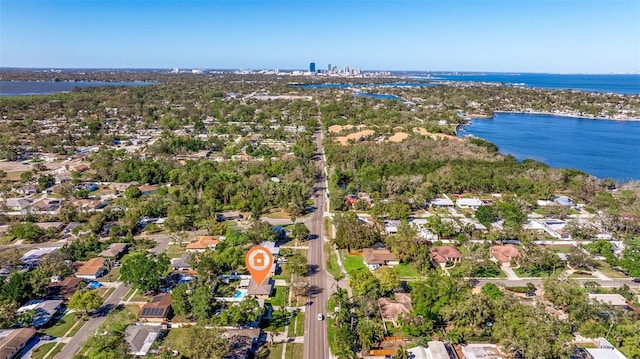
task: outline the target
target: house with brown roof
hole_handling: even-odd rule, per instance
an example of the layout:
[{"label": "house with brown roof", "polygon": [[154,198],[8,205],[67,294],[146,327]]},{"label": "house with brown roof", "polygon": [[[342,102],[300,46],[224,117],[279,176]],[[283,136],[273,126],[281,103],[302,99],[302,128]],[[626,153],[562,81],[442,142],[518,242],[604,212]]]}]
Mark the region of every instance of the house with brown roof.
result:
[{"label": "house with brown roof", "polygon": [[90,279],[95,279],[100,277],[106,274],[107,270],[104,264],[105,259],[100,257],[90,259],[89,261],[83,263],[76,271],[75,276],[79,278]]},{"label": "house with brown roof", "polygon": [[126,250],[129,244],[125,243],[111,243],[111,244],[97,256],[105,258],[117,259],[121,257],[122,255]]},{"label": "house with brown roof", "polygon": [[249,283],[247,290],[247,295],[253,296],[254,298],[261,299],[268,299],[273,291],[274,281],[270,278],[266,279],[259,287],[257,283],[252,277]]},{"label": "house with brown roof", "polygon": [[31,339],[35,336],[36,332],[35,328],[19,328],[21,329],[1,330],[0,333],[0,358],[5,359],[10,359],[17,358],[21,352],[27,345]]},{"label": "house with brown roof", "polygon": [[463,256],[454,246],[450,245],[446,245],[444,246],[435,246],[430,248],[430,261],[435,267],[439,266],[445,268],[448,262],[454,264],[460,262]]},{"label": "house with brown roof", "polygon": [[379,298],[378,302],[383,320],[393,322],[395,326],[397,324],[399,315],[403,313],[411,313],[412,309],[411,298],[409,294],[403,293],[395,293],[395,300],[388,298]]},{"label": "house with brown roof", "polygon": [[219,244],[219,240],[213,236],[197,236],[196,241],[189,243],[186,247],[186,251],[191,252],[203,252],[207,250],[215,250],[216,246]]},{"label": "house with brown roof", "polygon": [[170,293],[161,293],[153,297],[152,301],[144,305],[141,309],[139,316],[140,321],[145,322],[156,322],[160,323],[166,321],[171,312],[172,306],[172,301]]},{"label": "house with brown roof", "polygon": [[137,188],[141,191],[141,193],[144,195],[156,193],[158,189],[158,186],[152,185],[142,185]]},{"label": "house with brown roof", "polygon": [[397,257],[387,249],[381,249],[365,248],[363,250],[364,264],[372,271],[377,269],[383,266],[387,266],[392,267],[399,264]]},{"label": "house with brown roof", "polygon": [[520,255],[519,251],[515,245],[511,244],[507,244],[505,245],[495,245],[490,248],[491,259],[496,262],[503,266],[509,267],[512,261],[515,261]]},{"label": "house with brown roof", "polygon": [[49,296],[55,299],[60,299],[66,301],[68,301],[73,294],[78,290],[78,284],[84,280],[82,278],[72,277],[67,277],[62,280],[63,281],[51,283],[48,286],[48,290]]}]

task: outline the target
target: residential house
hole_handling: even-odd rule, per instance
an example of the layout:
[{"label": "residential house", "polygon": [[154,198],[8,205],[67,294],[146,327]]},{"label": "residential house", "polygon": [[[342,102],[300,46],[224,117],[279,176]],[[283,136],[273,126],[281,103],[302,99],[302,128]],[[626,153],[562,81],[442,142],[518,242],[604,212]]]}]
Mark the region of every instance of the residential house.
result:
[{"label": "residential house", "polygon": [[186,245],[186,252],[204,252],[207,250],[214,250],[219,243],[219,239],[218,239],[213,236],[197,236],[195,241],[190,243]]},{"label": "residential house", "polygon": [[274,280],[268,277],[259,287],[256,281],[252,278],[247,289],[247,295],[253,296],[254,298],[261,299],[268,299],[271,295],[273,291],[274,284]]},{"label": "residential house", "polygon": [[81,226],[81,223],[77,222],[71,222],[65,226],[63,230],[63,234],[66,235],[71,235],[74,229],[77,227]]},{"label": "residential house", "polygon": [[398,229],[399,225],[400,227],[401,221],[399,220],[385,220],[384,223],[385,232],[388,234],[393,234],[397,233]]},{"label": "residential house", "polygon": [[37,184],[26,184],[16,190],[17,193],[23,195],[28,195],[35,194],[40,192],[39,187]]},{"label": "residential house", "polygon": [[63,171],[61,172],[56,174],[55,177],[55,183],[58,184],[59,184],[71,181],[72,180],[71,173],[68,171]]},{"label": "residential house", "polygon": [[496,262],[503,266],[509,267],[512,261],[515,261],[520,255],[518,248],[512,244],[508,244],[504,245],[495,245],[490,248],[491,259]]},{"label": "residential house", "polygon": [[463,256],[454,246],[450,245],[446,245],[444,246],[435,246],[430,248],[430,259],[432,264],[437,267],[438,266],[445,268],[448,262],[454,264],[460,262]]},{"label": "residential house", "polygon": [[611,305],[616,307],[620,307],[627,308],[628,306],[627,300],[623,296],[619,294],[598,294],[588,293],[588,297],[591,302],[600,302]]},{"label": "residential house", "polygon": [[456,199],[456,205],[460,208],[462,208],[476,210],[481,206],[484,204],[480,199],[476,198],[460,198]]},{"label": "residential house", "polygon": [[71,297],[78,289],[79,284],[84,280],[76,277],[66,277],[61,281],[57,282],[53,282],[48,285],[48,294],[50,298],[68,301]]},{"label": "residential house", "polygon": [[597,344],[597,348],[586,348],[585,350],[589,355],[589,359],[626,359],[627,357],[611,344],[604,338],[598,338]]},{"label": "residential house", "polygon": [[[438,341],[429,341],[427,348],[420,346],[415,347],[407,349],[409,353],[409,357],[413,359],[452,359],[458,357],[450,355],[444,342]],[[454,353],[453,349],[451,349],[451,353]]]},{"label": "residential house", "polygon": [[161,293],[153,297],[151,301],[143,306],[139,314],[140,321],[145,322],[154,322],[161,323],[166,321],[171,314],[172,304],[171,293]]},{"label": "residential house", "polygon": [[31,323],[20,323],[24,326],[30,325],[39,328],[46,326],[50,321],[54,317],[58,314],[63,302],[62,300],[31,300],[18,309],[16,313],[26,312],[27,311],[33,311],[33,315]]},{"label": "residential house", "polygon": [[9,211],[18,211],[22,212],[27,210],[31,207],[31,203],[28,199],[24,198],[7,198],[4,202],[5,207]]},{"label": "residential house", "polygon": [[23,254],[21,258],[22,263],[26,266],[31,267],[35,267],[43,257],[47,255],[60,249],[62,247],[44,247],[42,248],[37,248],[30,250]]},{"label": "residential house", "polygon": [[53,198],[42,198],[34,201],[32,206],[36,211],[45,212],[57,212],[62,205],[62,200]]},{"label": "residential house", "polygon": [[111,243],[106,249],[101,252],[98,256],[104,258],[115,259],[119,259],[127,249],[129,244],[125,243]]},{"label": "residential house", "polygon": [[449,208],[454,206],[454,204],[452,200],[448,198],[437,198],[435,199],[434,199],[429,202],[431,207],[435,209],[445,208]]},{"label": "residential house", "polygon": [[24,349],[35,335],[37,331],[33,328],[21,328],[19,329],[0,330],[0,358],[5,359],[11,359],[18,358],[23,349]]},{"label": "residential house", "polygon": [[161,327],[153,326],[131,325],[125,329],[125,340],[127,341],[129,348],[128,353],[139,357],[146,356],[153,344],[161,335],[163,330]]},{"label": "residential house", "polygon": [[137,188],[141,191],[141,192],[143,195],[147,195],[156,193],[158,189],[158,186],[152,185],[142,185]]},{"label": "residential house", "polygon": [[493,344],[483,343],[482,344],[478,343],[479,344],[467,344],[460,347],[465,359],[505,359],[509,356],[504,355],[500,350],[497,345]]},{"label": "residential house", "polygon": [[90,167],[86,164],[82,164],[82,163],[72,167],[72,169],[70,170],[77,172],[84,172],[88,170],[89,168]]},{"label": "residential house", "polygon": [[89,260],[80,265],[80,266],[76,271],[75,276],[79,278],[90,279],[96,279],[103,276],[107,273],[107,269],[104,265],[105,259],[100,257],[96,257]]},{"label": "residential house", "polygon": [[399,264],[397,257],[387,249],[381,249],[365,248],[363,250],[364,264],[372,271],[377,269],[383,266],[387,266],[392,267]]},{"label": "residential house", "polygon": [[171,261],[172,270],[174,271],[183,272],[190,272],[192,269],[191,262],[192,254],[188,253],[184,253],[181,257],[177,258],[172,258]]},{"label": "residential house", "polygon": [[378,302],[383,320],[390,321],[397,325],[399,315],[403,313],[412,313],[412,307],[411,298],[409,294],[403,293],[395,293],[395,300],[388,298],[379,298]]},{"label": "residential house", "polygon": [[560,206],[573,207],[573,202],[571,198],[566,196],[556,196],[551,200]]}]

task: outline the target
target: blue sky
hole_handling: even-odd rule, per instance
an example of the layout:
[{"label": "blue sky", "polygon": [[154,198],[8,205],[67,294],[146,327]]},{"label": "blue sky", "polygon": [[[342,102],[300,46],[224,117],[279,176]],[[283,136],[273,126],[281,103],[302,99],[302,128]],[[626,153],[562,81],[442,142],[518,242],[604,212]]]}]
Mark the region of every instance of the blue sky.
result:
[{"label": "blue sky", "polygon": [[260,68],[303,69],[313,60],[322,69],[329,63],[342,67],[346,64],[364,69],[397,70],[596,73],[640,72],[640,0],[541,0],[535,1],[513,0],[370,1],[366,0],[260,0],[206,0],[124,1],[71,0],[0,0],[0,67],[170,68]]}]

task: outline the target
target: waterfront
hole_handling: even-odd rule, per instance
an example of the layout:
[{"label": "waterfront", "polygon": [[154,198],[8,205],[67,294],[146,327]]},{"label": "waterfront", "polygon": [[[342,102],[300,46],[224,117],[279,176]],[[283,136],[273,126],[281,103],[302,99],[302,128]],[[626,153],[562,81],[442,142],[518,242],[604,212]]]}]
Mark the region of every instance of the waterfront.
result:
[{"label": "waterfront", "polygon": [[95,87],[106,86],[142,86],[156,84],[155,82],[112,82],[94,81],[72,82],[55,82],[33,81],[0,81],[0,96],[16,96],[39,95],[48,94],[71,91],[75,88]]},{"label": "waterfront", "polygon": [[620,180],[640,180],[640,122],[628,121],[604,121],[547,115],[499,113],[490,119],[473,119],[470,125],[462,126],[459,136],[471,135],[485,139],[497,145],[502,153],[514,155],[518,160],[530,158],[547,164],[554,167],[576,168],[601,178],[611,177]]}]

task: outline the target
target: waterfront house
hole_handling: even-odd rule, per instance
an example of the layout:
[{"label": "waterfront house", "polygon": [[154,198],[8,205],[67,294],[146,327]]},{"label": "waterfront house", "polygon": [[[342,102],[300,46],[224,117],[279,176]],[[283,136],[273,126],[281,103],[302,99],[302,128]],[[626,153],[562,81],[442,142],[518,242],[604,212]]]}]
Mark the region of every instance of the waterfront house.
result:
[{"label": "waterfront house", "polygon": [[463,256],[454,246],[450,245],[446,245],[444,246],[438,246],[430,248],[430,260],[432,264],[436,267],[440,266],[441,268],[445,268],[448,263],[451,264],[459,263]]}]

